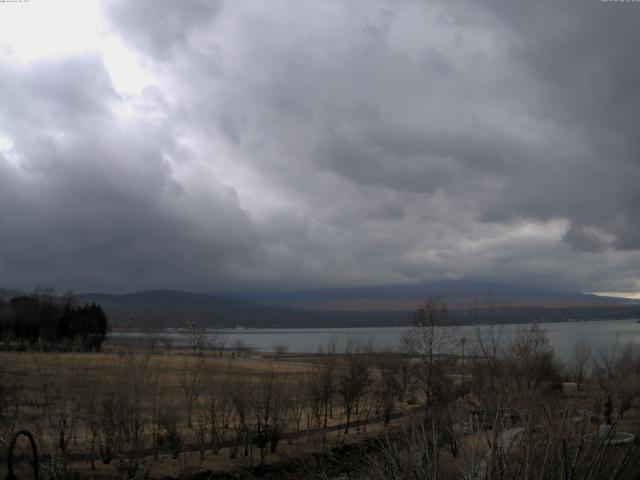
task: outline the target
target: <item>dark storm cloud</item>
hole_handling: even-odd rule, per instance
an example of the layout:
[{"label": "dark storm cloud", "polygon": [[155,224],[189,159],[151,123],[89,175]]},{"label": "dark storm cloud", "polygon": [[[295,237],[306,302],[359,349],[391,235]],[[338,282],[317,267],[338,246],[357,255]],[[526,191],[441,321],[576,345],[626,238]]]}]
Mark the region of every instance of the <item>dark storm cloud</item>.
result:
[{"label": "dark storm cloud", "polygon": [[428,193],[440,189],[455,189],[461,186],[467,190],[483,188],[482,182],[514,174],[517,168],[516,158],[522,161],[531,161],[532,152],[525,150],[512,139],[497,131],[480,132],[476,131],[460,132],[420,130],[413,127],[375,121],[371,121],[365,131],[357,131],[348,136],[344,133],[330,130],[321,139],[319,144],[318,163],[357,183],[385,185],[396,190]]},{"label": "dark storm cloud", "polygon": [[[2,119],[17,119],[4,132],[15,145],[1,164],[2,276],[14,275],[23,284],[36,281],[120,289],[169,286],[209,289],[232,285],[299,286],[400,282],[462,277],[584,290],[640,289],[640,187],[639,80],[636,28],[640,6],[596,2],[394,2],[381,0],[368,2],[127,2],[113,0],[104,9],[111,28],[153,74],[155,83],[134,100],[114,89],[98,55],[39,62],[28,67],[2,66]],[[119,107],[132,107],[132,117],[115,114]]]},{"label": "dark storm cloud", "polygon": [[110,112],[110,104],[117,101],[102,65],[88,57],[56,63],[38,63],[26,69],[4,69],[0,74],[4,86],[10,84],[13,98],[0,107],[0,114],[4,119],[15,118],[6,129],[15,143],[13,149],[20,158],[19,166],[11,166],[6,151],[0,159],[0,243],[2,250],[0,269],[3,278],[17,286],[28,287],[39,283],[90,288],[128,289],[133,285],[178,286],[196,288],[203,282],[217,282],[209,275],[232,276],[228,258],[250,258],[253,250],[250,220],[240,207],[234,192],[211,179],[205,189],[191,188],[187,191],[174,179],[171,165],[164,159],[164,155],[180,155],[180,148],[171,142],[172,133],[166,126],[156,129],[137,124],[129,125],[119,124]]},{"label": "dark storm cloud", "polygon": [[492,1],[493,12],[522,38],[511,47],[511,56],[514,62],[522,65],[531,77],[530,87],[539,90],[539,104],[532,112],[571,130],[583,144],[583,151],[571,156],[560,150],[549,163],[538,162],[541,168],[530,177],[530,181],[521,185],[514,184],[504,194],[515,201],[501,207],[494,205],[490,213],[493,219],[531,213],[541,219],[561,215],[575,223],[565,237],[571,244],[584,247],[586,242],[595,246],[593,236],[583,233],[593,226],[615,236],[615,246],[621,249],[640,250],[640,215],[637,207],[640,196],[637,184],[640,177],[640,126],[637,121],[640,110],[640,97],[637,86],[640,82],[640,65],[633,59],[637,57],[637,23],[639,11],[632,5],[589,2],[578,4],[571,2],[537,2],[522,6]]}]

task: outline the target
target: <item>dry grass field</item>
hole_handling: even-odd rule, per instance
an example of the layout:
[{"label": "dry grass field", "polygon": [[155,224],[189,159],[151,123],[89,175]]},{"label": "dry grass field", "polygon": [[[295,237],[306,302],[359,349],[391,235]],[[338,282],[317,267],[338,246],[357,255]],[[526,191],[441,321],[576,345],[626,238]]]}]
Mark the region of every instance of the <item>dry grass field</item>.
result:
[{"label": "dry grass field", "polygon": [[[346,416],[336,386],[346,362],[341,356],[289,355],[277,358],[272,355],[237,356],[230,354],[193,355],[184,351],[151,355],[145,351],[112,347],[103,353],[1,352],[0,357],[4,410],[0,433],[5,446],[11,432],[25,427],[36,435],[41,453],[43,470],[52,475],[79,475],[84,478],[185,477],[204,470],[229,471],[303,457],[310,453],[364,440],[382,431],[381,400],[376,393],[379,374],[367,369],[367,385],[363,385],[349,422],[357,424],[345,435]],[[392,406],[395,418],[413,406],[394,400]],[[331,392],[323,393],[321,388],[332,388]]]},{"label": "dry grass field", "polygon": [[[640,419],[632,365],[628,358],[618,366],[583,378],[581,386],[561,380],[571,378],[570,367],[553,364],[551,351],[507,350],[501,358],[471,356],[465,362],[449,357],[414,357],[356,348],[349,353],[281,354],[180,350],[162,351],[111,343],[100,353],[0,352],[0,441],[4,450],[13,432],[26,428],[35,435],[41,454],[42,478],[132,479],[137,478],[251,478],[259,469],[272,468],[271,479],[289,472],[288,478],[331,477],[331,464],[337,474],[361,468],[371,479],[405,478],[419,472],[418,478],[457,478],[467,472],[470,462],[487,469],[492,462],[514,461],[542,473],[566,463],[568,452],[576,452],[586,435],[597,432],[603,421],[603,403],[612,397],[612,417],[619,431],[640,432]],[[595,445],[592,452],[609,452],[620,458],[635,452]],[[19,470],[28,477],[28,464],[23,460]],[[25,460],[25,444],[21,443],[18,456]],[[583,469],[587,469],[588,456],[583,452]],[[557,456],[546,463],[547,451]],[[507,448],[495,446],[509,438]]]}]

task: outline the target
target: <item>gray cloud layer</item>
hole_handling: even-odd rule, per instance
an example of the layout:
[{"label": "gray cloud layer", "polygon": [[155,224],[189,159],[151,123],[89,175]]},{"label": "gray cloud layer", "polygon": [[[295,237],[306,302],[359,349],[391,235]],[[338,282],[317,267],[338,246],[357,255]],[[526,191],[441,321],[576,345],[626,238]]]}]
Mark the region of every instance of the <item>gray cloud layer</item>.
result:
[{"label": "gray cloud layer", "polygon": [[[112,1],[104,6],[110,28],[153,74],[154,83],[137,96],[117,91],[98,52],[25,64],[0,64],[0,134],[11,139],[12,148],[0,150],[0,280],[9,287],[30,287],[39,282],[81,290],[162,287],[208,290],[243,287],[307,286],[399,282],[461,277],[586,290],[640,290],[640,131],[640,67],[637,62],[639,5],[592,2],[421,2],[368,1],[284,2]],[[126,107],[135,113],[126,117],[117,113]]]}]

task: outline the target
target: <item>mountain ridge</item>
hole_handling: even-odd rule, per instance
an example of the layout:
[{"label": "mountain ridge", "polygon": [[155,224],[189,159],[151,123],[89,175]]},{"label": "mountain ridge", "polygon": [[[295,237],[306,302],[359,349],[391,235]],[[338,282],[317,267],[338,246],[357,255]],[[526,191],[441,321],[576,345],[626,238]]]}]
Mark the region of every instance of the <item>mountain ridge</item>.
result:
[{"label": "mountain ridge", "polygon": [[[441,281],[430,284],[340,288],[268,292],[232,292],[202,293],[179,290],[152,289],[120,294],[94,292],[77,294],[77,301],[81,303],[98,303],[104,308],[115,327],[124,329],[183,327],[192,324],[213,328],[232,328],[237,326],[261,328],[351,327],[390,326],[407,325],[409,313],[415,309],[420,299],[430,296],[441,295],[446,297],[455,321],[462,323],[473,323],[483,321],[496,311],[515,323],[536,320],[555,321],[572,318],[584,319],[640,316],[640,303],[628,303],[622,299],[575,292],[566,292],[466,281]],[[7,293],[25,294],[17,291],[0,289],[0,296]]]},{"label": "mountain ridge", "polygon": [[[347,308],[350,300],[360,302],[368,299],[375,300],[375,310],[383,308],[385,300],[390,305],[403,306],[405,310],[415,308],[415,304],[427,296],[445,296],[451,305],[468,308],[492,302],[497,304],[501,301],[518,301],[519,306],[552,306],[552,302],[564,301],[566,306],[605,304],[609,305],[626,303],[623,299],[578,292],[566,292],[549,289],[525,287],[495,283],[454,280],[445,280],[419,284],[337,288],[247,292],[231,292],[230,297],[267,305],[284,305],[302,308],[308,307],[317,308],[323,303],[331,302],[335,305]],[[466,299],[460,306],[458,299]],[[530,301],[530,305],[526,304],[525,300]]]}]

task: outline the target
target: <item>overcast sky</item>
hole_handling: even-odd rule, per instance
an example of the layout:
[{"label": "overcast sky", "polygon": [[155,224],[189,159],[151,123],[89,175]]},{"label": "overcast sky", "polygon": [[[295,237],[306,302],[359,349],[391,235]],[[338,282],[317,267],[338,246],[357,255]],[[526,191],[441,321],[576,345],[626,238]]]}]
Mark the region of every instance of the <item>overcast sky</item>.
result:
[{"label": "overcast sky", "polygon": [[244,288],[283,288],[408,283],[447,278],[461,278],[584,291],[640,292],[640,2],[563,1],[291,0],[220,1],[210,0],[32,0],[0,3],[0,287],[30,289],[38,284],[84,291],[124,291],[152,288],[174,288],[210,291]]}]

